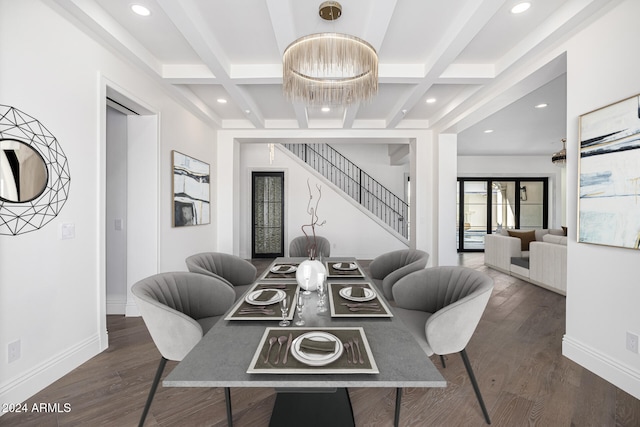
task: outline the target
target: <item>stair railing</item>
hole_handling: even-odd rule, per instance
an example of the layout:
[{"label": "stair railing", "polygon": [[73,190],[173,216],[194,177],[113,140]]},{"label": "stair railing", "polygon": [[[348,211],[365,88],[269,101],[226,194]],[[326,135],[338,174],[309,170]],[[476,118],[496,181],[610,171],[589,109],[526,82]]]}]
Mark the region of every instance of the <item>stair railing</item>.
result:
[{"label": "stair railing", "polygon": [[409,227],[408,217],[409,207],[404,201],[328,144],[317,143],[313,144],[292,144],[286,143],[282,145],[318,172],[401,235],[408,239]]}]

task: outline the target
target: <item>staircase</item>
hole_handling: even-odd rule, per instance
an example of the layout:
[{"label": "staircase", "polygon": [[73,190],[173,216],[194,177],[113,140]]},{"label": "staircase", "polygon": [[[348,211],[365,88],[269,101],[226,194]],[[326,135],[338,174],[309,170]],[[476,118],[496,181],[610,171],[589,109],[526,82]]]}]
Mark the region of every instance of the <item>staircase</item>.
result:
[{"label": "staircase", "polygon": [[401,199],[328,144],[285,144],[281,145],[286,148],[339,188],[345,193],[385,223],[392,229],[408,240],[409,227],[408,216],[408,205]]}]

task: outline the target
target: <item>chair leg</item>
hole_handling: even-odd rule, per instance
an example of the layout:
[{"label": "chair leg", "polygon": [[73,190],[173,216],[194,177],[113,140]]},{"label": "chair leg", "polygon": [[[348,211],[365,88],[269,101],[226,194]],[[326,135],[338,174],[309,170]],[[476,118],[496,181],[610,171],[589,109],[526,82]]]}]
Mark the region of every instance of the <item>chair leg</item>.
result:
[{"label": "chair leg", "polygon": [[150,390],[143,412],[139,423],[139,427],[143,426],[147,415],[154,397],[156,390],[160,380],[167,361],[167,358],[162,357],[158,366],[155,377]]},{"label": "chair leg", "polygon": [[460,353],[469,376],[472,383],[473,387],[487,424],[491,424],[491,421],[476,380],[475,376],[473,372],[472,367],[466,352],[466,349],[463,349]]},{"label": "chair leg", "polygon": [[228,427],[232,427],[233,425],[231,402],[231,400],[230,388],[225,386],[225,401],[226,405],[227,417]]},{"label": "chair leg", "polygon": [[396,391],[396,398],[394,420],[394,427],[399,427],[399,421],[401,405],[402,393],[402,388],[397,388]]},{"label": "chair leg", "polygon": [[439,355],[441,363],[444,369],[445,367],[446,369],[446,364],[444,355],[440,355],[440,357]]}]

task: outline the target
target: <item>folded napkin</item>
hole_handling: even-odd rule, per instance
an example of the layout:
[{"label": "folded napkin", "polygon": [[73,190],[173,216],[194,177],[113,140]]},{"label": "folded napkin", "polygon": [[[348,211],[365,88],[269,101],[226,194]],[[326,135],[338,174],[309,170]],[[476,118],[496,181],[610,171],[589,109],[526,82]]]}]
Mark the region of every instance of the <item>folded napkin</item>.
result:
[{"label": "folded napkin", "polygon": [[355,287],[355,286],[351,288],[351,294],[350,292],[351,297],[359,297],[357,298],[365,297],[365,291],[363,287]]},{"label": "folded napkin", "polygon": [[336,341],[318,341],[307,338],[304,338],[300,344],[300,350],[309,353],[331,353],[335,351]]},{"label": "folded napkin", "polygon": [[340,262],[339,268],[344,269],[348,269],[352,267],[350,262],[342,262],[341,264]]},{"label": "folded napkin", "polygon": [[291,267],[288,265],[284,265],[277,268],[278,273],[279,272],[287,272],[289,271]]},{"label": "folded napkin", "polygon": [[264,290],[254,299],[257,301],[268,301],[272,299],[273,297],[277,292],[278,291],[272,290]]}]

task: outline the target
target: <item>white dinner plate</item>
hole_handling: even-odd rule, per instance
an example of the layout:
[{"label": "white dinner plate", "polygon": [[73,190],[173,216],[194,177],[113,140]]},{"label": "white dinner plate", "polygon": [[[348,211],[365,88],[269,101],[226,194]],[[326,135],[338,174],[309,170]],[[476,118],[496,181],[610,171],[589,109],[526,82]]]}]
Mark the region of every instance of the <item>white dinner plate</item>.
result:
[{"label": "white dinner plate", "polygon": [[[311,366],[322,366],[327,365],[339,359],[343,351],[343,346],[341,341],[334,335],[320,331],[313,331],[301,335],[294,340],[291,347],[291,353],[293,357],[302,363]],[[303,339],[305,338],[317,341],[332,341],[336,343],[334,352],[328,353],[308,353],[300,349],[300,345]]]},{"label": "white dinner plate", "polygon": [[298,269],[295,265],[277,265],[272,268],[269,270],[273,273],[278,274],[286,274],[294,272]]},{"label": "white dinner plate", "polygon": [[[250,293],[244,298],[246,302],[252,305],[269,305],[277,303],[284,299],[286,296],[286,292],[282,290],[274,289],[260,289],[262,290],[257,290]],[[257,300],[261,293],[265,291],[270,291],[268,290],[276,292],[271,299],[264,301]]]},{"label": "white dinner plate", "polygon": [[361,302],[368,301],[372,300],[376,298],[376,292],[369,288],[363,287],[364,291],[364,297],[355,297],[351,296],[352,287],[344,287],[339,290],[339,295],[344,298],[351,301]]},{"label": "white dinner plate", "polygon": [[336,270],[341,271],[352,271],[357,269],[357,264],[352,262],[348,264],[348,267],[344,267],[343,264],[347,264],[348,263],[335,263],[331,266]]}]

